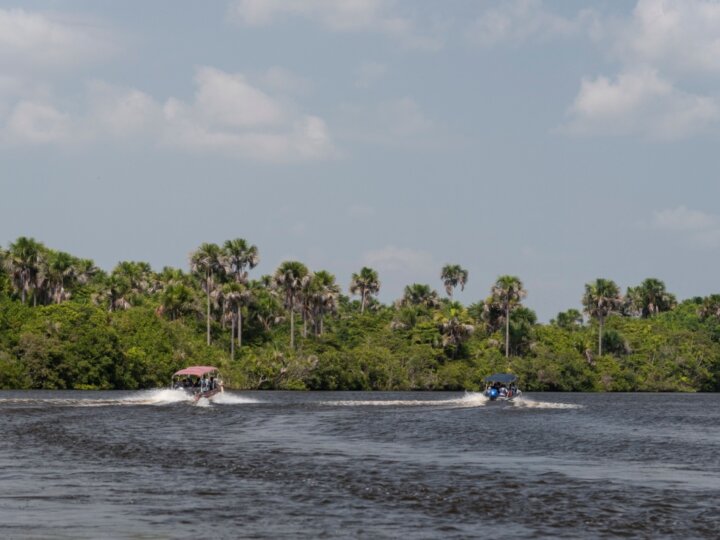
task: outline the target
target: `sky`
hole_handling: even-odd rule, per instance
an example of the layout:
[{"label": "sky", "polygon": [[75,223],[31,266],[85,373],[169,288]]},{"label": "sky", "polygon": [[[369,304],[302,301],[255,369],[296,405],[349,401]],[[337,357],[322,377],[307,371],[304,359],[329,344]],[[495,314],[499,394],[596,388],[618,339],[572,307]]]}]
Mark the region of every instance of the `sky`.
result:
[{"label": "sky", "polygon": [[579,308],[585,284],[599,277],[613,279],[624,289],[654,276],[681,299],[719,292],[720,202],[720,2],[708,0],[577,1],[573,0],[292,0],[156,1],[72,0],[0,2],[0,246],[26,235],[111,270],[120,260],[148,261],[158,271],[165,265],[188,269],[188,254],[202,243],[241,237],[258,246],[261,262],[251,275],[271,274],[283,260],[295,259],[333,273],[346,292],[352,273],[367,265],[379,271],[382,302],[399,299],[406,284],[427,283],[443,292],[440,272],[445,263],[459,264],[469,271],[468,285],[454,296],[465,304],[484,300],[498,275],[520,276],[528,293],[525,303],[544,321],[569,308]]}]

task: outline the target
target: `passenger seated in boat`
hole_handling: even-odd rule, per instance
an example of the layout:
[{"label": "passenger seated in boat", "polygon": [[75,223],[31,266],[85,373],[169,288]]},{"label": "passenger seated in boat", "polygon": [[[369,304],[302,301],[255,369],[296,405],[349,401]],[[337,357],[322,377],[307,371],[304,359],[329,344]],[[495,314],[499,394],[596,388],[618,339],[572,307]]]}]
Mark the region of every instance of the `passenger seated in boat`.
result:
[{"label": "passenger seated in boat", "polygon": [[209,388],[207,389],[211,390],[215,389],[215,384],[214,377],[211,376],[210,379],[209,384]]},{"label": "passenger seated in boat", "polygon": [[499,391],[499,395],[503,397],[507,397],[508,393],[508,389],[504,386],[502,386]]}]

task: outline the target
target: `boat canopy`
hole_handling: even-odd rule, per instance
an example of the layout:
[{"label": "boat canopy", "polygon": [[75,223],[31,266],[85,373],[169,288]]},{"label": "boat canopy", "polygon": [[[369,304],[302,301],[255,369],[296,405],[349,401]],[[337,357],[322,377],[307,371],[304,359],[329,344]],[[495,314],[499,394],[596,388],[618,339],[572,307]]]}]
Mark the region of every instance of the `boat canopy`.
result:
[{"label": "boat canopy", "polygon": [[206,374],[219,371],[217,367],[211,366],[189,366],[174,373],[172,377],[181,376],[194,376],[201,377]]},{"label": "boat canopy", "polygon": [[503,384],[510,384],[517,381],[517,376],[509,373],[496,373],[484,378],[485,383],[493,383],[497,382]]}]

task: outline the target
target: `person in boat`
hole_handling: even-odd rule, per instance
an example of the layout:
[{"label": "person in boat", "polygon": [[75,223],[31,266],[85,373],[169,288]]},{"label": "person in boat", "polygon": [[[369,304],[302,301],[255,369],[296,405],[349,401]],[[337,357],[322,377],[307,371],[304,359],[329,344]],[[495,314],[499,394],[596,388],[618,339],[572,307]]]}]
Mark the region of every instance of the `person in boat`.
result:
[{"label": "person in boat", "polygon": [[214,379],[215,378],[211,376],[209,382],[209,390],[214,390],[216,386],[216,384]]}]

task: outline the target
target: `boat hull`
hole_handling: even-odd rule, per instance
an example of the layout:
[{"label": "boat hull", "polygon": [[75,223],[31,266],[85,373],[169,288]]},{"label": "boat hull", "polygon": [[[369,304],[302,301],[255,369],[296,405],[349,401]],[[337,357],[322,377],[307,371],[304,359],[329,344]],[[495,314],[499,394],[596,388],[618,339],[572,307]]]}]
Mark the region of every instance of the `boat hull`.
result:
[{"label": "boat hull", "polygon": [[208,399],[218,394],[223,392],[223,388],[214,388],[216,389],[208,390],[203,392],[199,392],[193,393],[193,401],[196,402],[200,399],[204,398]]}]

